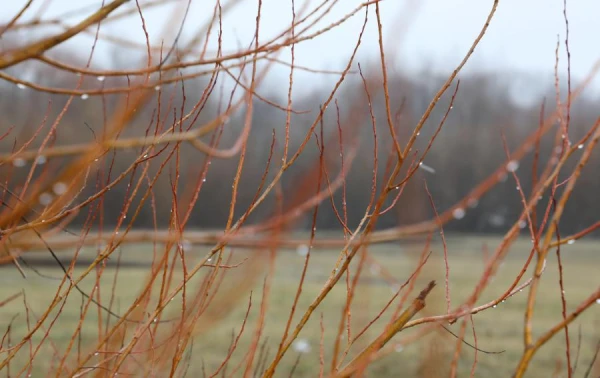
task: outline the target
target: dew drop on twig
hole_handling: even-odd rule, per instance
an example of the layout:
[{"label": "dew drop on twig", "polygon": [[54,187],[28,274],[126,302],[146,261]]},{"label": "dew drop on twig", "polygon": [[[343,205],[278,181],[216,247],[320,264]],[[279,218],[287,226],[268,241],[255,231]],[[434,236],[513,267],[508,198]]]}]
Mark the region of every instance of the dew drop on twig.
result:
[{"label": "dew drop on twig", "polygon": [[303,257],[307,255],[309,251],[309,247],[308,246],[304,244],[301,244],[297,246],[296,251],[297,254]]},{"label": "dew drop on twig", "polygon": [[43,155],[41,155],[37,157],[35,161],[37,163],[35,164],[41,165],[45,164],[47,160],[45,156]]},{"label": "dew drop on twig", "polygon": [[13,166],[16,167],[21,167],[25,166],[26,162],[24,159],[21,158],[17,158],[13,160]]},{"label": "dew drop on twig", "polygon": [[89,98],[89,94],[85,93],[81,95],[81,99],[83,100],[87,100]]},{"label": "dew drop on twig", "polygon": [[53,185],[53,190],[56,195],[60,195],[64,194],[67,190],[67,186],[65,183],[61,182],[58,182]]},{"label": "dew drop on twig", "polygon": [[26,87],[24,84],[20,83],[18,83],[17,86],[19,89],[25,89]]},{"label": "dew drop on twig", "polygon": [[515,160],[512,160],[508,162],[506,166],[507,171],[513,173],[511,172],[516,172],[519,167],[519,162]]},{"label": "dew drop on twig", "polygon": [[97,80],[101,82],[105,80],[105,76],[99,76],[98,75]]},{"label": "dew drop on twig", "polygon": [[465,210],[462,208],[457,208],[453,210],[452,214],[455,219],[459,220],[463,218],[466,214]]},{"label": "dew drop on twig", "polygon": [[46,206],[44,205],[49,205],[52,201],[53,198],[51,194],[49,193],[43,192],[45,193],[40,194],[39,199],[40,204]]},{"label": "dew drop on twig", "polygon": [[575,239],[572,239],[568,241],[567,244],[571,245],[575,243]]},{"label": "dew drop on twig", "polygon": [[298,340],[294,341],[293,346],[294,350],[300,353],[307,353],[311,351],[311,347],[309,342],[305,339],[296,339]]}]

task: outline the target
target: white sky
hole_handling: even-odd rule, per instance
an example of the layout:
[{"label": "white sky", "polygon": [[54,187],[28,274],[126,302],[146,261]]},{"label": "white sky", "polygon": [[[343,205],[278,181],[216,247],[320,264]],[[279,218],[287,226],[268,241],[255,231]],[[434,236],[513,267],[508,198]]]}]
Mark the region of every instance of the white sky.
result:
[{"label": "white sky", "polygon": [[[492,4],[492,0],[382,0],[381,7],[386,48],[390,62],[414,72],[424,68],[439,71],[451,71],[462,58],[483,24]],[[466,69],[492,71],[505,75],[511,70],[523,72],[551,80],[554,65],[556,43],[559,37],[562,45],[561,58],[561,71],[566,73],[566,56],[564,52],[565,25],[563,15],[563,0],[500,0],[498,10],[487,33]],[[567,0],[567,10],[570,26],[571,73],[575,79],[583,78],[600,58],[598,39],[600,35],[600,0]],[[364,19],[364,12],[360,12],[337,29],[313,40],[296,45],[296,63],[314,68],[336,69],[342,67],[352,51]],[[248,46],[254,33],[257,0],[242,0],[240,5],[223,20],[225,50],[235,50],[239,44]],[[291,20],[290,0],[263,0],[261,35],[266,39],[285,28]],[[160,32],[173,7],[183,10],[188,0],[180,0],[145,13],[146,24],[154,42],[160,42]],[[48,2],[47,17],[80,7],[101,5],[99,0],[37,0],[23,19],[30,19],[42,3]],[[370,8],[368,26],[359,55],[359,61],[366,62],[377,58],[378,49],[374,7]],[[107,25],[103,31],[140,42],[144,41],[139,15],[133,15],[128,21]],[[213,0],[193,0],[186,24],[187,35],[212,14]],[[360,0],[340,0],[328,16],[314,31],[341,17],[360,4]],[[327,83],[329,79],[311,74],[300,74],[297,86],[308,88],[312,85]],[[5,2],[0,11],[0,20],[9,19],[26,0]],[[68,44],[89,50],[90,38],[79,37]],[[100,43],[97,58],[101,59],[109,49],[110,44]],[[298,11],[307,0],[295,0]],[[80,21],[80,17],[64,20],[70,23]],[[282,67],[278,74],[286,75],[288,69]],[[132,0],[126,7],[136,6]],[[311,1],[313,8],[318,1]],[[600,87],[596,79],[595,88]]]}]

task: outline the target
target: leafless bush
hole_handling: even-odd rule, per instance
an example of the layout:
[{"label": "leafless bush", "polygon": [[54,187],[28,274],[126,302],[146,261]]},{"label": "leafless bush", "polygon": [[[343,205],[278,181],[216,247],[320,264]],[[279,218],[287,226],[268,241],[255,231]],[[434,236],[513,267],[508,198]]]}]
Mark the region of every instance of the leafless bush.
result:
[{"label": "leafless bush", "polygon": [[[333,338],[321,341],[318,363],[322,375],[345,377],[360,374],[399,345],[415,344],[450,324],[461,322],[448,368],[451,376],[456,376],[465,333],[475,314],[491,308],[526,289],[528,297],[524,313],[524,348],[514,376],[523,376],[536,352],[552,337],[565,332],[567,372],[573,375],[569,324],[600,299],[600,287],[590,287],[590,296],[568,312],[563,288],[560,246],[593,233],[600,224],[595,218],[572,235],[561,235],[558,226],[600,139],[600,118],[572,130],[573,109],[594,72],[579,86],[571,88],[570,71],[564,96],[558,70],[554,105],[545,102],[537,127],[527,132],[513,129],[496,148],[504,154],[503,161],[485,161],[499,166],[473,186],[462,186],[461,174],[472,174],[463,157],[468,136],[445,134],[450,115],[461,98],[460,71],[482,40],[499,4],[496,0],[466,56],[422,107],[418,100],[407,100],[389,76],[379,1],[360,2],[352,12],[322,30],[314,26],[337,2],[326,1],[297,10],[292,1],[293,24],[270,41],[260,35],[262,2],[256,4],[256,27],[252,45],[232,53],[207,51],[207,38],[222,33],[222,17],[232,6],[214,2],[210,23],[200,26],[191,42],[183,43],[177,29],[167,32],[175,44],[135,46],[126,40],[103,35],[101,25],[125,17],[139,17],[145,30],[144,10],[168,2],[115,0],[81,14],[83,20],[73,27],[62,25],[61,19],[21,21],[33,1],[27,2],[20,13],[0,27],[2,39],[48,24],[65,26],[57,33],[27,42],[16,37],[5,43],[0,58],[2,85],[15,91],[14,97],[1,100],[3,108],[30,115],[18,129],[10,110],[3,125],[2,184],[2,262],[23,271],[22,257],[42,250],[60,261],[54,251],[76,250],[46,311],[34,314],[25,297],[22,308],[28,330],[20,340],[11,340],[10,326],[0,346],[0,369],[10,369],[17,355],[29,352],[29,362],[11,370],[30,375],[36,361],[53,359],[49,375],[131,375],[184,376],[194,338],[203,334],[239,307],[248,310],[219,366],[209,374],[273,376],[301,332],[336,287],[343,287],[347,295]],[[515,180],[520,208],[510,207],[514,222],[486,261],[485,270],[465,301],[452,301],[449,277],[452,256],[448,255],[443,227],[454,219],[461,219],[488,193],[509,177]],[[351,16],[378,25],[380,54],[378,62],[363,67],[355,60],[365,29],[356,31],[353,53],[330,92],[308,114],[293,101],[294,71],[308,68],[295,65],[295,46],[337,27]],[[375,245],[414,237],[426,242],[411,274],[399,281],[382,267],[381,275],[395,290],[385,308],[356,328],[352,318],[366,264],[377,263],[368,250]],[[281,337],[267,354],[264,335],[276,260],[284,247],[306,248],[300,280]],[[118,259],[121,245],[151,242],[153,254],[143,290],[129,303],[114,304],[115,286],[103,279],[108,261]],[[53,49],[81,33],[92,33],[95,42],[111,38],[123,51],[137,47],[147,52],[141,63],[114,70],[93,68],[90,58],[50,53]],[[559,259],[563,320],[534,334],[534,311],[540,283],[551,250]],[[526,263],[503,294],[483,304],[482,296],[523,228],[533,240]],[[314,248],[337,248],[340,255],[321,288],[306,307],[299,304]],[[56,348],[54,357],[38,353],[74,291],[83,296],[79,318],[73,325],[66,348]],[[464,143],[437,153],[438,170],[451,163],[455,169],[438,177],[456,192],[430,192],[420,176],[433,145],[442,143],[445,136]],[[257,90],[284,50],[291,52],[287,100],[280,104]],[[431,237],[439,230],[444,244],[444,278],[421,285],[422,270],[429,262]],[[317,219],[327,204],[330,224],[335,224],[342,238],[318,237]],[[97,337],[92,344],[81,344],[83,323],[95,312],[98,318]],[[221,229],[201,232],[188,229],[198,212]],[[74,266],[85,245],[97,247],[95,258],[80,271]],[[31,96],[53,96],[46,109],[29,109],[22,88]],[[361,337],[388,311],[394,315],[368,343]],[[210,252],[197,262],[184,253],[193,245],[211,245]],[[257,122],[255,114],[260,109],[278,109],[278,121]],[[395,211],[402,223],[381,228],[380,219]],[[525,186],[515,171],[526,164],[534,168]],[[309,222],[310,238],[292,233],[301,222]],[[234,261],[230,247],[250,250],[243,261]],[[511,122],[499,104],[496,123]],[[17,290],[1,302],[2,307],[20,298]],[[426,311],[430,302],[439,302],[442,311]],[[258,295],[245,290],[259,283],[263,291]],[[95,124],[76,124],[87,113]],[[213,181],[210,199],[198,203]],[[259,303],[258,317],[250,319],[250,309]],[[81,287],[85,277],[95,282],[90,289]],[[406,104],[421,110],[416,120]],[[423,361],[431,365],[435,356],[423,354]],[[353,89],[339,95],[349,79]],[[432,213],[431,219],[417,219],[424,211]],[[249,342],[240,346],[241,334],[248,335]],[[363,174],[351,176],[361,165]],[[100,292],[112,292],[109,301]],[[233,83],[228,93],[223,82]],[[475,80],[471,89],[483,88]],[[77,232],[69,227],[77,219]],[[362,189],[363,197],[352,197]]]}]

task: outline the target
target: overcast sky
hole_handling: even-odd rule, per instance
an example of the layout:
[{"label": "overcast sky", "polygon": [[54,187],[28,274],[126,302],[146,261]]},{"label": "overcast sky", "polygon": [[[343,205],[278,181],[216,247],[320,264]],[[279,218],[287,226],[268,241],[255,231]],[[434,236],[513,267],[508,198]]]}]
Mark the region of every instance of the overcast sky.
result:
[{"label": "overcast sky", "polygon": [[[383,0],[381,4],[386,49],[392,63],[414,72],[424,68],[448,72],[460,61],[481,28],[492,5],[492,0]],[[487,33],[466,69],[503,72],[514,70],[550,79],[553,73],[556,43],[559,37],[562,45],[561,60],[562,72],[566,72],[566,60],[564,52],[565,25],[563,15],[563,0],[500,0],[498,10]],[[572,73],[575,79],[584,77],[600,57],[598,38],[600,34],[600,0],[568,0],[567,7],[570,30],[570,47],[572,58]],[[340,27],[313,40],[297,45],[297,63],[314,68],[340,68],[350,55],[364,20],[364,12],[360,12]],[[242,0],[240,5],[223,20],[225,49],[235,50],[239,44],[248,45],[254,33],[257,0]],[[285,28],[291,20],[291,0],[263,0],[261,35],[264,40]],[[188,0],[180,0],[159,8],[150,9],[144,14],[147,27],[155,43],[160,42],[160,32],[173,7],[184,8]],[[106,32],[140,42],[144,41],[139,16],[132,16],[129,21],[106,25]],[[359,62],[375,58],[378,51],[374,6],[370,8],[368,26],[359,55]],[[188,34],[211,15],[213,0],[193,0],[185,29]],[[45,13],[48,18],[77,7],[100,5],[102,1],[94,0],[51,0]],[[318,28],[340,18],[360,4],[360,0],[341,0]],[[25,1],[3,1],[0,18],[4,20],[10,18]],[[82,37],[68,43],[89,52],[90,38]],[[301,86],[314,81],[315,75],[303,74],[297,84]],[[37,0],[23,19],[31,18],[44,0]],[[110,49],[110,44],[100,44],[97,58],[102,59]],[[297,12],[301,9],[306,0],[295,0]],[[80,16],[64,20],[71,23],[81,20]],[[319,77],[319,84],[328,81]],[[132,0],[127,7],[136,5]],[[317,1],[311,1],[313,8]],[[594,82],[597,89],[599,80]]]}]

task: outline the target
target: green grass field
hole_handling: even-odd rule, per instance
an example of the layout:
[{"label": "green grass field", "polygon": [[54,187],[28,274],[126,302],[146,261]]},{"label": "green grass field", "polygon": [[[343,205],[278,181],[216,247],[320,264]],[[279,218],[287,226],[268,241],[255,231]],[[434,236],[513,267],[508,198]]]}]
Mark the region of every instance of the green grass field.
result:
[{"label": "green grass field", "polygon": [[[475,377],[511,377],[523,349],[523,312],[527,289],[500,305],[474,316],[478,347],[488,351],[506,351],[500,354],[478,353]],[[258,312],[262,283],[261,277],[254,287],[243,288],[246,292],[233,311],[219,323],[195,338],[191,351],[188,376],[201,376],[203,363],[209,375],[218,366],[228,350],[234,332],[238,332],[247,307],[250,290],[254,290],[254,301],[245,337],[240,340],[240,350],[234,354],[232,366],[236,366],[249,342]],[[407,345],[373,364],[368,371],[372,377],[414,377],[421,373],[430,376],[446,376],[443,362],[451,358],[457,340],[445,332],[415,344]],[[303,260],[296,252],[283,250],[278,257],[264,333],[271,356],[280,339],[300,277]],[[329,367],[329,355],[346,296],[345,284],[341,282],[316,312],[299,337],[308,347],[300,357],[294,376],[318,377],[320,328],[319,317],[323,314],[325,355],[325,367]],[[482,249],[484,243],[492,250],[499,244],[499,238],[471,237],[454,235],[448,239],[451,301],[455,306],[470,293],[481,274],[484,264]],[[580,242],[562,248],[564,267],[565,294],[569,311],[599,286],[599,242]],[[0,268],[0,301],[23,289],[29,307],[31,323],[41,313],[55,294],[58,281],[41,277],[27,268],[28,279],[23,279],[13,265]],[[55,362],[55,347],[61,356],[79,317],[82,296],[73,291],[34,362],[33,377],[45,376]],[[367,266],[352,310],[353,332],[357,331],[377,313],[392,295],[392,288],[379,276],[378,271]],[[593,306],[570,326],[573,360],[577,357],[576,377],[583,377],[592,359],[600,334],[600,304]],[[123,264],[119,271],[116,290],[115,309],[123,308],[135,298],[147,274],[147,268],[126,265],[132,262],[151,261],[152,246],[137,245],[122,248]],[[550,253],[536,308],[534,328],[536,336],[561,320],[561,302],[555,253]],[[371,248],[370,253],[402,283],[416,266],[420,246],[381,245]],[[336,251],[317,250],[312,253],[308,274],[295,320],[299,318],[325,282],[337,257]],[[417,292],[428,280],[435,279],[438,285],[427,301],[427,307],[418,317],[428,314],[439,314],[445,310],[444,266],[441,243],[434,243],[431,249],[433,253],[417,285]],[[561,332],[538,352],[530,367],[528,377],[552,377],[560,363],[559,376],[565,376],[565,332]],[[530,241],[523,238],[517,242],[478,304],[484,303],[502,293],[518,273],[529,251]],[[0,308],[0,326],[4,334],[12,319],[10,335],[13,344],[27,331],[23,297]],[[82,334],[82,349],[94,345],[97,333],[97,309],[89,311]],[[469,376],[475,353],[473,349],[463,344],[458,377]],[[381,329],[392,313],[388,312],[359,341],[353,352],[362,349]],[[276,375],[288,377],[299,353],[292,348],[284,359]],[[116,269],[108,268],[101,281],[103,299],[108,297]],[[15,372],[26,363],[30,348],[25,346],[11,363],[10,370]],[[433,366],[423,366],[422,359],[427,350],[435,350],[439,361]],[[45,275],[59,277],[60,270],[47,266],[35,268]],[[202,256],[206,249],[197,247],[190,251],[190,259]],[[397,335],[392,341],[399,342],[415,330],[408,330]],[[469,326],[465,339],[473,344],[473,335]],[[81,287],[89,290],[94,280],[88,279]],[[247,252],[237,251],[237,257],[253,256]],[[460,324],[454,324],[451,329],[458,332]]]}]

